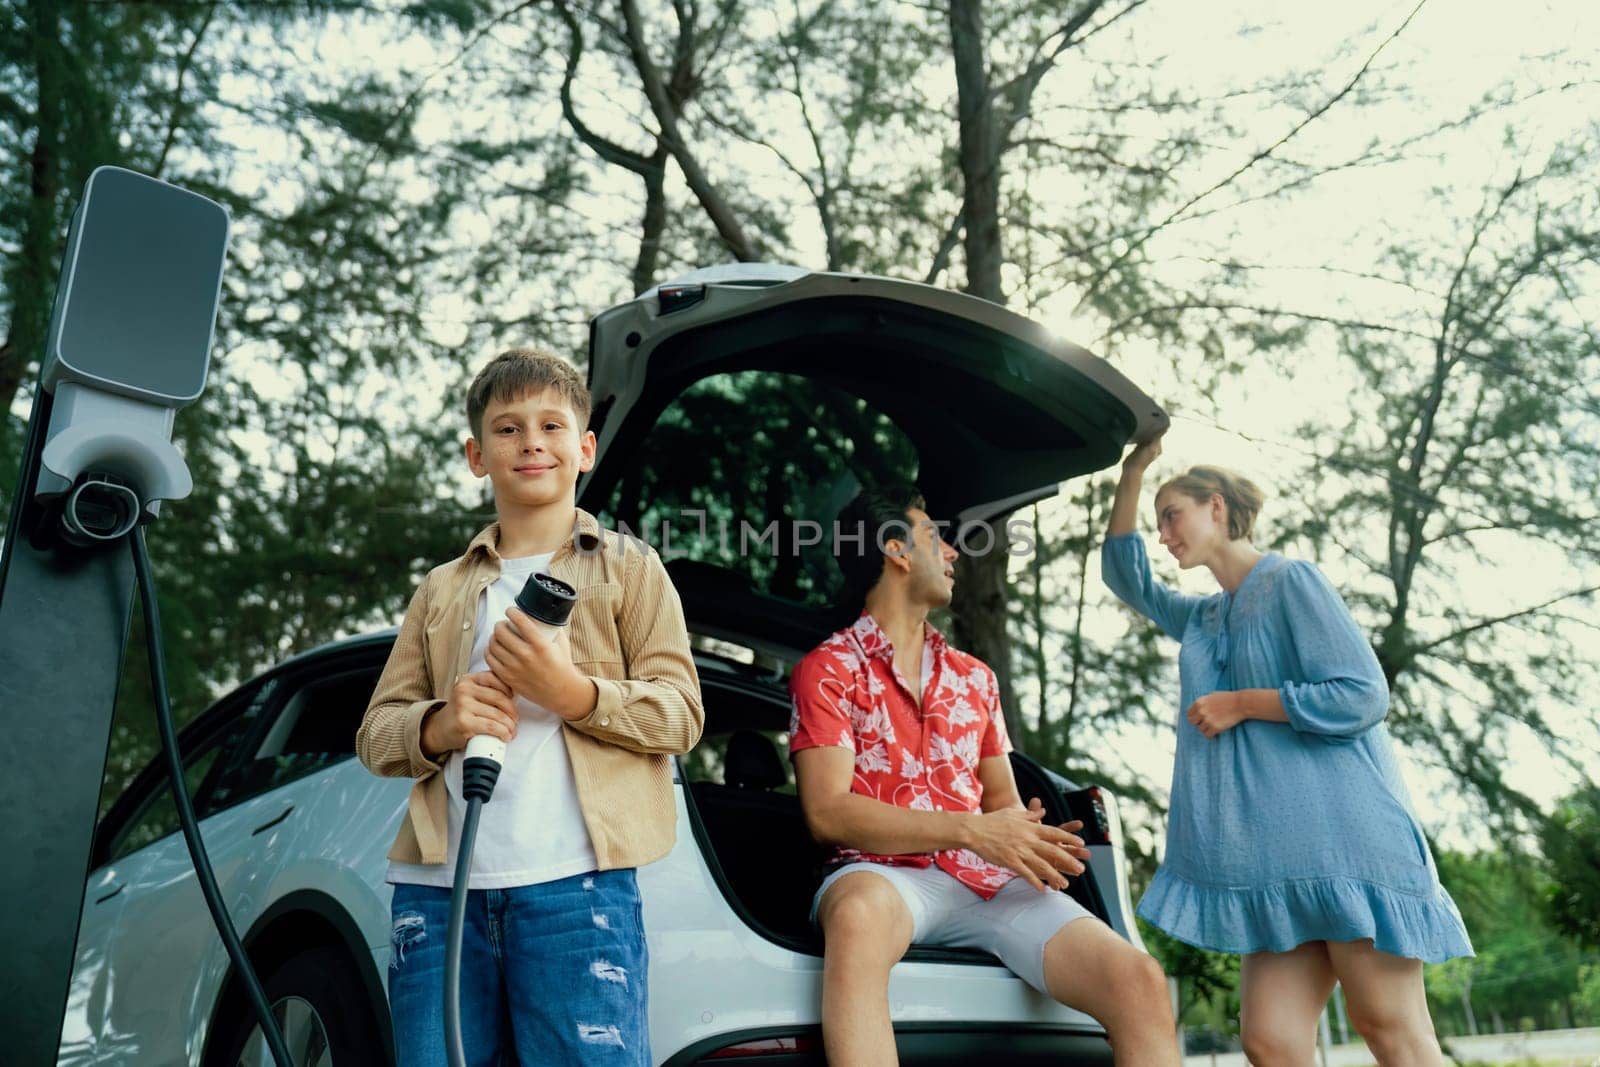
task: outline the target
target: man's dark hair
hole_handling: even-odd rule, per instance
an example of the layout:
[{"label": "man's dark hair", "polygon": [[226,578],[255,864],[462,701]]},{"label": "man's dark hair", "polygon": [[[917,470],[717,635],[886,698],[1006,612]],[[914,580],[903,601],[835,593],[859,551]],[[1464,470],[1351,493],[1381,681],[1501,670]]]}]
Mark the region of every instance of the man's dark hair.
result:
[{"label": "man's dark hair", "polygon": [[[844,575],[848,591],[862,602],[883,574],[885,556],[880,545],[894,539],[910,544],[908,509],[926,510],[925,500],[919,489],[908,483],[895,483],[865,487],[839,512],[836,561]],[[861,535],[859,543],[854,539],[859,531]]]}]

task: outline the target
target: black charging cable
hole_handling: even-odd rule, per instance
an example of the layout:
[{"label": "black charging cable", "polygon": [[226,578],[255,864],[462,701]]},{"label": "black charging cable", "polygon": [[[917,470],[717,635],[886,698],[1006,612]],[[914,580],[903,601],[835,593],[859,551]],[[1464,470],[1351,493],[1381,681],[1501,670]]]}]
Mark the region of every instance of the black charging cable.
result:
[{"label": "black charging cable", "polygon": [[201,837],[184,777],[180,753],[169,705],[156,594],[142,527],[136,525],[131,531],[135,571],[141,597],[152,686],[156,702],[157,722],[179,822],[204,899],[238,976],[244,987],[277,1067],[296,1067],[272,1012],[271,1007],[227,913]]},{"label": "black charging cable", "polygon": [[490,799],[501,768],[500,763],[485,757],[473,757],[463,763],[463,793],[467,805],[462,827],[448,918],[444,983],[444,1019],[449,1067],[466,1067],[466,1060],[460,1014],[460,979],[465,917],[472,856],[483,806]]},{"label": "black charging cable", "polygon": [[[505,743],[489,734],[472,738],[462,754],[462,791],[466,809],[462,824],[447,927],[443,1009],[448,1067],[467,1067],[460,1016],[460,972],[472,855],[483,807],[492,796],[505,753]],[[578,596],[574,587],[547,574],[535,573],[528,578],[515,600],[518,607],[540,627],[541,633],[523,635],[532,640],[546,639],[566,624]]]}]

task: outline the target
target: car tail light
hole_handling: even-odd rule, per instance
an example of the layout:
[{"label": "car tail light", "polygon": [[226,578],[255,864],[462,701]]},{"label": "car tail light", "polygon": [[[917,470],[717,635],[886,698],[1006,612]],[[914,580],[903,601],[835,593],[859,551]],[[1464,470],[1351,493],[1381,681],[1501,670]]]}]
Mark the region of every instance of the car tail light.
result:
[{"label": "car tail light", "polygon": [[703,300],[705,296],[705,286],[697,284],[675,285],[665,285],[658,288],[658,314],[665,315],[689,307]]},{"label": "car tail light", "polygon": [[1110,833],[1110,821],[1106,811],[1105,801],[1100,786],[1089,787],[1088,793],[1096,819],[1096,828],[1103,834],[1109,837]]},{"label": "car tail light", "polygon": [[787,1055],[802,1052],[819,1052],[821,1047],[817,1038],[806,1036],[770,1038],[747,1041],[719,1049],[708,1054],[704,1058],[709,1060],[738,1057],[749,1057],[771,1055]]}]

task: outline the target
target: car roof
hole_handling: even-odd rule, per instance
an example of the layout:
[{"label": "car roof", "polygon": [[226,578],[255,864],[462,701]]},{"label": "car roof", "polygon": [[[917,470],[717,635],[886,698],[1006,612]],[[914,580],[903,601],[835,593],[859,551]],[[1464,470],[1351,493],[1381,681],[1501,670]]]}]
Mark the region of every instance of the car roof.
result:
[{"label": "car roof", "polygon": [[[295,670],[321,661],[367,650],[387,650],[398,636],[399,627],[388,628],[337,638],[298,653],[250,677],[249,682]],[[772,683],[780,676],[773,670],[729,655],[702,648],[693,648],[692,653],[699,667],[711,667],[720,675],[737,677],[742,680]]]}]

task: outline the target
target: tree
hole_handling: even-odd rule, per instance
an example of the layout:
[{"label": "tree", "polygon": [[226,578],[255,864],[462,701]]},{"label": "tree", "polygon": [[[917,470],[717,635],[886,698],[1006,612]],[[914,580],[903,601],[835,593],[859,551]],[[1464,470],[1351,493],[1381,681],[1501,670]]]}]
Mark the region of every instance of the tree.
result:
[{"label": "tree", "polygon": [[1540,828],[1541,850],[1552,871],[1547,900],[1550,921],[1564,933],[1592,949],[1600,950],[1600,786],[1589,784],[1563,800]]},{"label": "tree", "polygon": [[[1002,282],[1002,266],[1006,260],[1001,211],[1001,188],[1008,154],[1016,147],[1016,131],[1031,110],[1038,86],[1063,55],[1100,30],[1142,6],[1143,0],[1114,5],[1101,0],[1084,0],[1060,14],[1051,4],[1054,24],[1029,5],[1000,16],[1002,26],[1014,15],[1034,16],[1013,22],[1023,26],[1021,41],[1008,41],[1006,52],[1026,58],[1005,66],[991,57],[998,50],[980,0],[951,0],[948,8],[951,50],[955,67],[959,144],[957,154],[962,194],[959,216],[967,292],[1002,305],[1007,301]],[[995,668],[1003,705],[1014,719],[1017,708],[1012,677],[1012,649],[1007,628],[1007,558],[1003,552],[963,555],[958,563],[954,611],[957,641]]]},{"label": "tree", "polygon": [[1520,1029],[1519,1020],[1526,1019],[1538,1027],[1576,1026],[1575,997],[1580,989],[1580,968],[1586,961],[1579,947],[1546,922],[1543,902],[1549,878],[1535,860],[1502,852],[1468,855],[1435,849],[1441,880],[1459,907],[1477,956],[1427,970],[1425,977],[1435,1020],[1441,1027],[1468,1032],[1488,1030]]},{"label": "tree", "polygon": [[0,132],[10,156],[24,165],[6,168],[0,183],[0,251],[6,262],[0,286],[0,471],[0,493],[6,501],[18,462],[21,426],[8,417],[43,349],[67,219],[79,191],[96,165],[136,162],[159,177],[188,125],[195,50],[213,24],[210,10],[123,5],[109,7],[78,0],[10,0],[0,12],[5,27],[0,39]]},{"label": "tree", "polygon": [[[1538,804],[1505,781],[1505,745],[1521,729],[1582,774],[1585,761],[1548,709],[1585,707],[1594,672],[1577,639],[1600,584],[1599,555],[1589,534],[1600,484],[1600,442],[1594,435],[1600,355],[1592,302],[1600,242],[1594,190],[1582,180],[1597,147],[1588,140],[1568,142],[1489,188],[1452,245],[1423,247],[1400,241],[1389,249],[1386,266],[1412,299],[1394,318],[1338,327],[1339,344],[1361,383],[1343,426],[1304,428],[1317,456],[1310,477],[1299,481],[1303,502],[1284,539],[1338,550],[1367,576],[1346,593],[1373,626],[1373,644],[1395,699],[1388,725],[1398,738],[1441,764],[1482,798],[1497,817],[1540,819]],[[1508,603],[1464,603],[1457,577],[1490,566],[1498,555],[1556,553],[1566,567],[1548,589],[1520,592]]]}]

